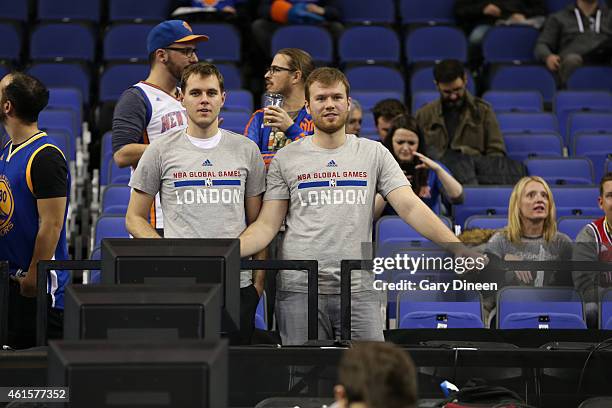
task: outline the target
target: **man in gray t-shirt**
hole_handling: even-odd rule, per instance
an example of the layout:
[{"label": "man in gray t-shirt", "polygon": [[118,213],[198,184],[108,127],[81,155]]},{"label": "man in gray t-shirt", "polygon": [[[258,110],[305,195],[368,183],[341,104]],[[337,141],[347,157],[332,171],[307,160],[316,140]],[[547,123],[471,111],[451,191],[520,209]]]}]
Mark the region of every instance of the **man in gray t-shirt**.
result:
[{"label": "man in gray t-shirt", "polygon": [[[281,259],[316,259],[319,263],[319,337],[325,339],[338,338],[340,329],[339,282],[340,260],[360,258],[370,254],[362,254],[362,243],[370,242],[374,203],[376,193],[383,195],[400,216],[425,236],[437,242],[459,242],[456,238],[414,193],[396,161],[382,144],[345,134],[345,125],[350,105],[349,84],[341,72],[332,68],[318,68],[310,75],[306,83],[307,108],[312,115],[315,129],[314,135],[288,145],[277,153],[270,166],[267,181],[268,187],[260,216],[241,236],[241,256],[247,256],[263,248],[273,239],[286,215],[286,229],[281,246]],[[276,313],[283,344],[301,344],[307,340],[307,278],[304,272],[283,271],[279,274]],[[373,290],[371,273],[363,271],[352,279],[352,338],[360,340],[383,340],[383,320],[381,315],[379,298]]]},{"label": "man in gray t-shirt", "polygon": [[[147,216],[155,195],[159,192],[165,220],[164,238],[236,238],[243,232],[247,225],[255,220],[261,207],[262,194],[265,190],[265,167],[257,145],[243,136],[218,128],[218,115],[225,98],[222,76],[213,64],[199,63],[189,67],[184,71],[182,82],[184,97],[183,104],[187,110],[188,122],[187,129],[175,132],[155,141],[146,149],[129,183],[133,190],[126,218],[127,229],[135,237],[160,238],[155,229],[148,223]],[[263,273],[252,273],[244,270],[241,274],[241,322],[245,343],[250,336],[256,306],[263,289]]]}]

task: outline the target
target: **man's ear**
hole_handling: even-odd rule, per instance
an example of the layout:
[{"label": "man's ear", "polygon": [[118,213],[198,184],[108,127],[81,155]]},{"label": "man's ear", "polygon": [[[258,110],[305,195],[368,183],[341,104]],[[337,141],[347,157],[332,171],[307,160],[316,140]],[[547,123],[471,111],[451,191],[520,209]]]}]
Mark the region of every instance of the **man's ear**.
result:
[{"label": "man's ear", "polygon": [[308,114],[311,115],[311,111],[310,108],[309,103],[306,99],[305,104],[306,105],[304,105]]},{"label": "man's ear", "polygon": [[600,209],[603,210],[604,210],[604,205],[603,207],[604,201],[601,195],[599,196],[598,197],[598,204]]},{"label": "man's ear", "polygon": [[296,70],[293,74],[293,82],[297,84],[297,83],[302,82],[302,79],[303,75],[302,71],[298,70]]}]

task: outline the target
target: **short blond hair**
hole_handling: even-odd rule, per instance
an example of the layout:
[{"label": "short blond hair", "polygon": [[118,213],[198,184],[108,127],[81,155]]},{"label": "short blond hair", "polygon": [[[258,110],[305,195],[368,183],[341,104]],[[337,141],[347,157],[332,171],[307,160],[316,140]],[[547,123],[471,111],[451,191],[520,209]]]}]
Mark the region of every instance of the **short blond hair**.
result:
[{"label": "short blond hair", "polygon": [[332,86],[337,83],[341,83],[345,86],[346,92],[346,96],[348,97],[350,93],[350,86],[347,78],[341,71],[335,68],[326,67],[322,67],[314,70],[308,77],[305,84],[305,95],[306,101],[309,101],[310,95],[310,88],[316,81],[326,87]]}]

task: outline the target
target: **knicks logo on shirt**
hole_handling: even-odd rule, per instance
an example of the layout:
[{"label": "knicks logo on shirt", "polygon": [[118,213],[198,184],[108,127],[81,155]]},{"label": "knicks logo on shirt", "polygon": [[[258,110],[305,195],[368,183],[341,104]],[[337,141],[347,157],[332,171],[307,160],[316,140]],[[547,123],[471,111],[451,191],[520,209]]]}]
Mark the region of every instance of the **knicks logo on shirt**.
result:
[{"label": "knicks logo on shirt", "polygon": [[14,209],[14,201],[12,193],[8,179],[4,176],[0,176],[0,236],[4,236],[12,229],[13,225],[11,221],[13,215]]},{"label": "knicks logo on shirt", "polygon": [[161,120],[162,126],[161,133],[163,133],[178,126],[184,126],[184,113],[181,111],[173,111],[175,112],[170,112],[162,116]]},{"label": "knicks logo on shirt", "polygon": [[215,7],[219,2],[218,0],[201,0],[201,1],[204,6],[211,7]]}]

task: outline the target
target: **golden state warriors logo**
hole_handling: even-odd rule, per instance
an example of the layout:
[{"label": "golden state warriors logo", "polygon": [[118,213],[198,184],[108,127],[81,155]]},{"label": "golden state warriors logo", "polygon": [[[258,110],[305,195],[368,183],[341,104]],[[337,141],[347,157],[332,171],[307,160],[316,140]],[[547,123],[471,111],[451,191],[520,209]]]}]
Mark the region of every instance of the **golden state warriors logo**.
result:
[{"label": "golden state warriors logo", "polygon": [[12,193],[10,188],[10,184],[8,180],[5,176],[0,176],[0,236],[4,236],[12,229],[13,225],[11,221],[14,210],[14,201]]}]

